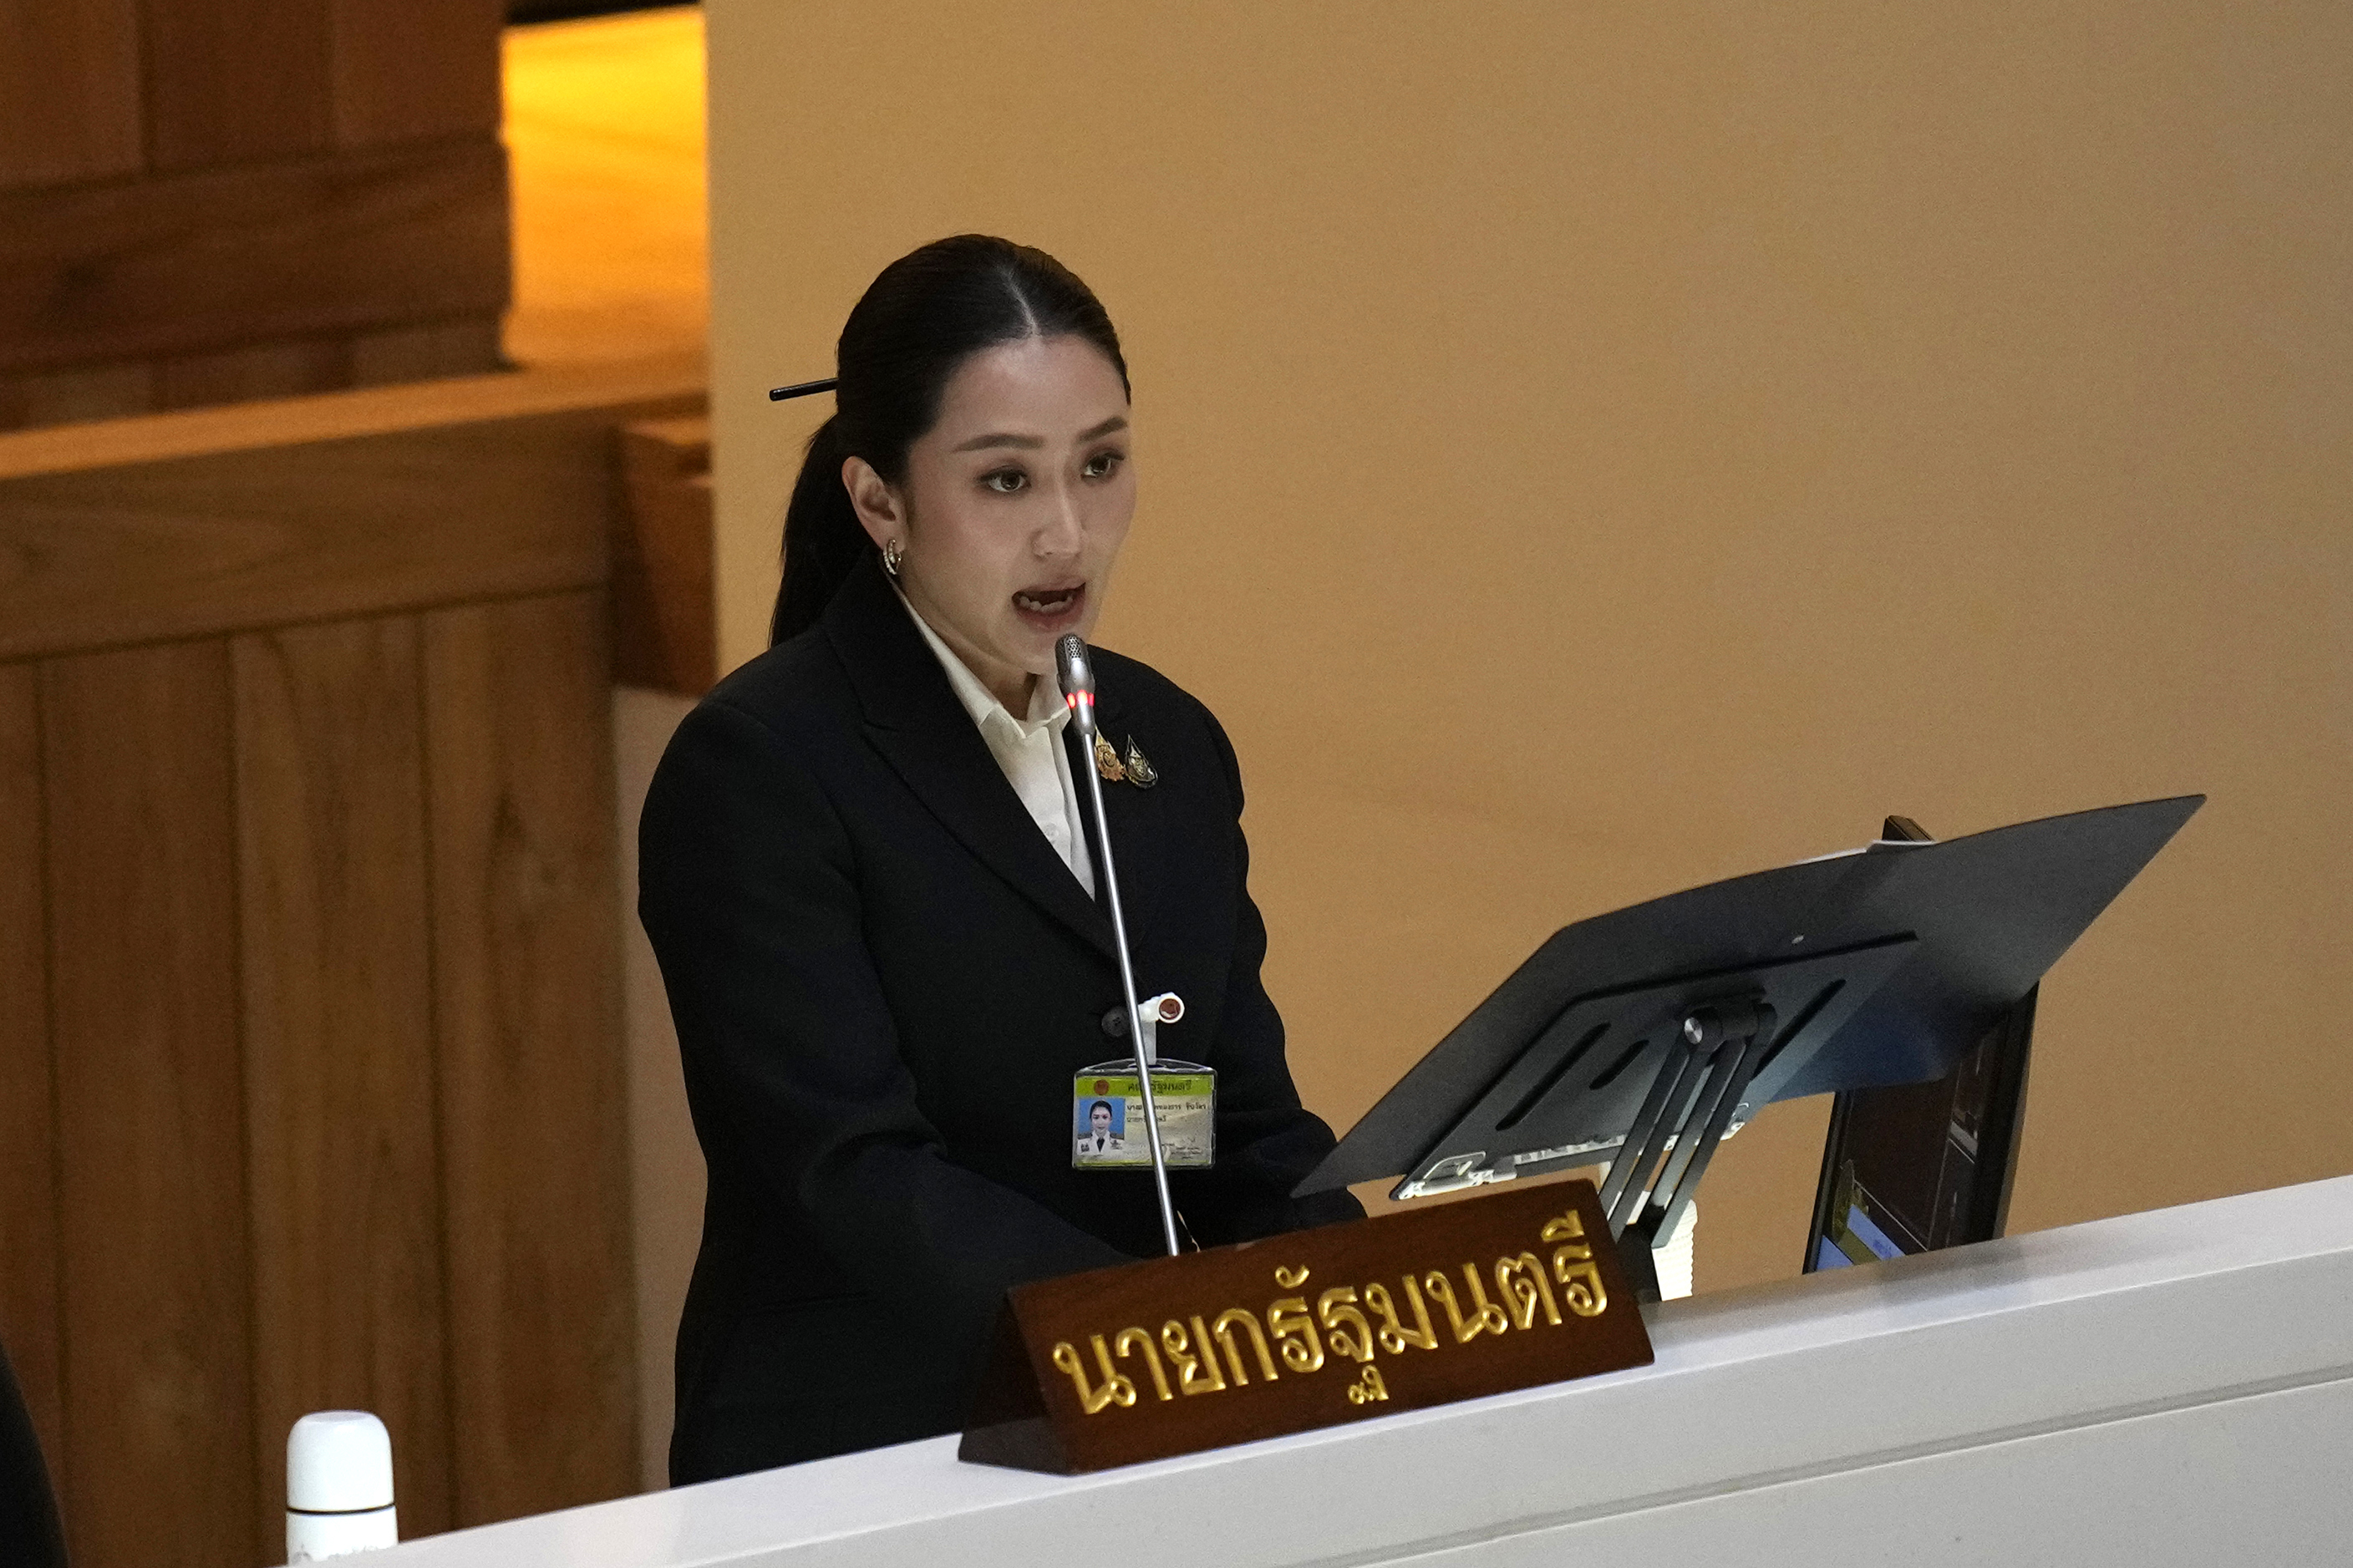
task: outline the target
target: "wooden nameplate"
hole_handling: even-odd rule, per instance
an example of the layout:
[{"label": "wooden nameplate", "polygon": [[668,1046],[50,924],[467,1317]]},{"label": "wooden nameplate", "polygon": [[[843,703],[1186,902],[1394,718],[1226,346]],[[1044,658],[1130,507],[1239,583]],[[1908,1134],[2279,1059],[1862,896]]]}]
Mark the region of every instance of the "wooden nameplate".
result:
[{"label": "wooden nameplate", "polygon": [[1652,1351],[1592,1184],[1580,1179],[1026,1285],[1009,1290],[958,1454],[965,1460],[1063,1474],[1082,1473],[1650,1363]]}]

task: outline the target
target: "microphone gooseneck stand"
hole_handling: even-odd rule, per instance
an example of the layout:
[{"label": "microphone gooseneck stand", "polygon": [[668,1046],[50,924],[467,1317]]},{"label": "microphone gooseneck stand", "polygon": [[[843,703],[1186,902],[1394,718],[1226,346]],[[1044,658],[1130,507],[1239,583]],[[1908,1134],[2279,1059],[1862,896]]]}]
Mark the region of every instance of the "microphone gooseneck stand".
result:
[{"label": "microphone gooseneck stand", "polygon": [[1139,1002],[1104,808],[1101,773],[1094,762],[1095,721],[1093,710],[1094,686],[1085,643],[1074,633],[1058,640],[1057,661],[1063,697],[1080,733],[1085,756],[1084,771],[1094,818],[1103,889],[1113,926],[1129,1036],[1133,1043],[1151,1152],[1157,1200],[1166,1253],[1173,1258],[1181,1251],[1152,1080],[1153,1063],[1145,1055]]}]

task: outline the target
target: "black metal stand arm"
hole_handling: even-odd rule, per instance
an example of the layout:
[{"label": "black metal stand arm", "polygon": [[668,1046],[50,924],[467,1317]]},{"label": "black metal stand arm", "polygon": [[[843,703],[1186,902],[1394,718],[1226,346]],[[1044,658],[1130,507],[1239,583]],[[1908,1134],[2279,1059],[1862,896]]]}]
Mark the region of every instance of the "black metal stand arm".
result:
[{"label": "black metal stand arm", "polygon": [[1777,1020],[1773,1007],[1755,997],[1693,1008],[1682,1022],[1678,1045],[1661,1066],[1618,1158],[1612,1161],[1599,1194],[1624,1263],[1642,1300],[1661,1299],[1652,1250],[1674,1230],[1720,1143],[1765,1050],[1770,1047]]}]

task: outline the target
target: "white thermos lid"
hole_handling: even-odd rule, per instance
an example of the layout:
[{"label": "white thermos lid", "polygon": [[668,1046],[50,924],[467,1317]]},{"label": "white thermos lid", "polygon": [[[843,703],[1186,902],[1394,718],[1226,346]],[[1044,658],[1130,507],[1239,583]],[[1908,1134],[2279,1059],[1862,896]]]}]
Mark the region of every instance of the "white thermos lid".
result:
[{"label": "white thermos lid", "polygon": [[307,1512],[344,1512],[387,1508],[395,1502],[391,1446],[386,1427],[375,1415],[359,1411],[328,1411],[306,1415],[293,1425],[288,1441],[288,1508]]}]

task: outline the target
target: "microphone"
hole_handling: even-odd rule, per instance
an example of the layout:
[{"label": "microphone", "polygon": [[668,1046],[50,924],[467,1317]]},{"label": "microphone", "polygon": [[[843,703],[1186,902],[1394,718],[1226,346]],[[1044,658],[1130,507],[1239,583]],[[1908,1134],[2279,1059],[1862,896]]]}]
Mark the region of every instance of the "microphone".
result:
[{"label": "microphone", "polygon": [[1162,1145],[1152,1078],[1154,1064],[1143,1027],[1136,985],[1103,803],[1101,772],[1092,760],[1096,739],[1094,679],[1087,644],[1077,634],[1068,634],[1056,641],[1056,658],[1060,687],[1082,742],[1088,793],[1092,807],[1104,896],[1112,921],[1127,1019],[1138,1021],[1128,1030],[1134,1052],[1166,1253],[1173,1257],[1180,1252],[1165,1152]]},{"label": "microphone", "polygon": [[1093,677],[1086,643],[1077,634],[1069,634],[1057,640],[1056,650],[1059,686],[1082,738],[1092,739],[1095,732]]}]

